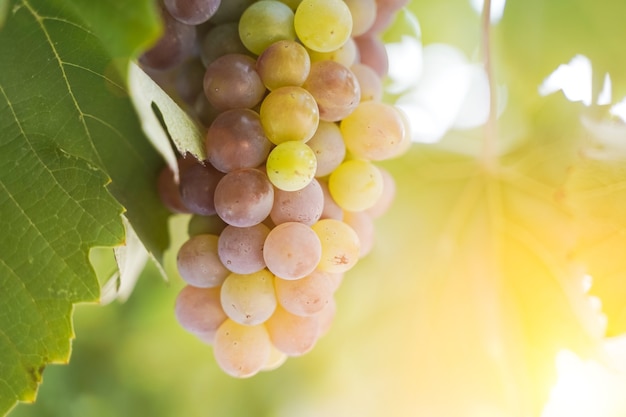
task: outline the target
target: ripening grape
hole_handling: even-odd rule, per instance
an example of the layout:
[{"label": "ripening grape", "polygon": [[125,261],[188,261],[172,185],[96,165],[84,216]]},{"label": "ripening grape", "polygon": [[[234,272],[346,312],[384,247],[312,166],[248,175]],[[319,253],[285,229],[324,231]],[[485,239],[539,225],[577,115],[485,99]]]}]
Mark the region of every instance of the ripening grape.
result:
[{"label": "ripening grape", "polygon": [[360,249],[359,257],[362,258],[371,252],[373,248],[375,239],[375,229],[372,217],[365,211],[355,212],[345,211],[343,221],[355,231],[359,239]]},{"label": "ripening grape", "polygon": [[315,316],[298,316],[290,313],[279,306],[267,322],[266,327],[271,341],[277,349],[289,356],[300,356],[310,351],[314,346],[318,339],[319,333],[319,318]]},{"label": "ripening grape", "polygon": [[236,108],[251,108],[255,106],[263,99],[266,89],[255,69],[255,60],[248,56],[240,54],[228,54],[220,57],[208,65],[204,79],[204,91],[209,102],[219,110],[224,110]]},{"label": "ripening grape", "polygon": [[228,270],[240,274],[250,274],[262,270],[265,266],[265,262],[263,258],[263,246],[266,238],[270,230],[266,225],[260,223],[256,225],[242,228],[228,225],[223,231],[219,237],[217,252],[222,263]]},{"label": "ripening grape", "polygon": [[174,213],[186,213],[190,211],[185,206],[181,198],[179,187],[175,180],[173,171],[166,165],[161,171],[157,180],[157,190],[161,201],[167,209]]},{"label": "ripening grape", "polygon": [[382,194],[383,190],[383,178],[378,168],[368,161],[355,159],[343,162],[329,177],[328,187],[331,195],[336,203],[345,210],[352,211],[361,211],[373,207]]},{"label": "ripening grape", "polygon": [[263,255],[268,269],[279,278],[291,280],[305,277],[313,271],[321,260],[322,250],[320,240],[312,228],[302,223],[294,222],[287,222],[279,225],[272,229],[266,238],[263,251]]},{"label": "ripening grape", "polygon": [[340,48],[329,52],[321,52],[310,50],[308,50],[311,62],[316,62],[328,60],[336,62],[345,66],[350,67],[358,61],[358,49],[353,39],[349,38]]},{"label": "ripening grape", "polygon": [[366,33],[372,26],[376,20],[377,12],[377,0],[344,0],[350,10],[353,22],[352,32],[351,35],[355,37]]},{"label": "ripening grape", "polygon": [[272,146],[265,134],[258,113],[248,109],[239,108],[225,111],[217,116],[207,131],[205,145],[209,162],[218,170],[226,173],[243,168],[252,168],[260,166],[267,158]]},{"label": "ripening grape", "polygon": [[214,193],[215,209],[218,215],[228,224],[239,227],[246,227],[255,225],[262,222],[269,214],[273,205],[274,193],[272,185],[264,173],[256,169],[245,168],[228,173],[218,183]]},{"label": "ripening grape", "polygon": [[293,280],[287,280],[276,278],[275,283],[276,295],[278,302],[284,309],[293,314],[301,316],[310,316],[319,313],[332,299],[335,287],[331,274],[316,270],[304,278]]},{"label": "ripening grape", "polygon": [[360,62],[371,67],[382,78],[387,74],[389,65],[387,52],[383,43],[378,37],[366,34],[365,35],[354,38],[356,44],[359,51]]},{"label": "ripening grape", "polygon": [[360,100],[361,102],[366,101],[380,101],[383,96],[383,87],[381,78],[372,68],[364,64],[358,63],[350,67],[351,70],[357,79],[359,83],[361,95]]},{"label": "ripening grape", "polygon": [[336,123],[321,121],[314,135],[306,144],[312,149],[315,154],[317,166],[316,167],[315,177],[323,177],[328,175],[338,167],[344,159],[346,154],[345,144],[339,128]]},{"label": "ripening grape", "polygon": [[340,128],[347,148],[355,157],[378,161],[396,156],[406,149],[406,144],[408,140],[405,123],[402,114],[394,107],[383,102],[367,101],[359,104],[353,112],[341,121]]},{"label": "ripening grape", "polygon": [[294,13],[290,7],[279,1],[273,0],[262,0],[254,3],[245,10],[239,21],[239,32],[241,40],[248,50],[257,55],[261,54],[271,44],[280,40],[295,40],[296,36],[294,29]]},{"label": "ripening grape", "polygon": [[231,22],[238,22],[239,19],[244,11],[252,4],[257,0],[222,0],[220,6],[217,11],[211,19],[209,23],[216,25]]},{"label": "ripening grape", "polygon": [[317,314],[318,322],[318,338],[323,336],[329,331],[336,313],[336,301],[332,297],[328,304]]},{"label": "ripening grape", "polygon": [[327,181],[319,179],[319,182],[323,192],[324,196],[324,207],[320,219],[331,218],[342,221],[343,217],[343,210],[335,201],[330,193]]},{"label": "ripening grape", "polygon": [[346,272],[354,266],[359,259],[360,251],[360,244],[358,236],[354,230],[344,222],[333,219],[322,219],[311,227],[320,239],[322,249],[321,258],[318,267],[319,270],[332,273],[342,273]]},{"label": "ripening grape", "polygon": [[266,96],[261,105],[260,112],[261,122],[268,138],[274,144],[279,144],[288,141],[300,141],[305,142],[311,138],[315,132],[319,123],[319,109],[314,97],[303,88],[294,86],[286,86],[274,90]]},{"label": "ripening grape", "polygon": [[274,204],[270,213],[271,219],[275,225],[287,222],[299,222],[310,226],[320,219],[324,205],[324,195],[318,180],[312,179],[310,183],[305,187],[296,191],[285,191],[277,188],[274,193]]},{"label": "ripening grape", "polygon": [[218,236],[209,234],[201,234],[193,237],[185,242],[178,251],[177,260],[177,267],[181,276],[188,284],[203,288],[220,286],[230,272],[225,267],[218,255]]},{"label": "ripening grape", "polygon": [[165,7],[172,16],[179,21],[188,25],[198,25],[206,21],[215,14],[222,0],[164,0],[163,2]]},{"label": "ripening grape", "polygon": [[312,181],[315,175],[317,163],[314,151],[304,143],[296,141],[288,141],[277,145],[269,154],[266,165],[267,175],[272,184],[279,189],[286,191],[296,191],[304,188]]},{"label": "ripening grape", "polygon": [[263,323],[271,316],[276,308],[277,302],[274,287],[274,275],[266,269],[250,274],[241,274],[231,273],[222,284],[220,296],[222,308],[229,318],[240,324],[251,326]]},{"label": "ripening grape", "polygon": [[232,376],[242,378],[253,376],[261,370],[267,364],[270,357],[271,349],[271,342],[267,331],[264,325],[248,326],[242,325],[230,319],[226,319],[216,331],[213,352],[217,363],[223,371]]},{"label": "ripening grape", "polygon": [[205,68],[201,61],[197,58],[187,59],[178,69],[174,82],[175,89],[179,96],[188,104],[193,104],[199,95],[203,93],[203,81],[205,72]]},{"label": "ripening grape", "polygon": [[162,9],[161,12],[161,18],[163,22],[164,32],[154,45],[140,56],[139,61],[142,66],[151,69],[159,71],[163,71],[171,69],[182,62],[187,57],[191,54],[195,40],[196,33],[194,27],[180,22],[173,18],[167,11]]},{"label": "ripening grape", "polygon": [[347,5],[341,0],[303,0],[296,9],[294,21],[295,31],[299,39],[306,47],[319,52],[329,52],[337,49],[343,45],[349,38],[352,30],[352,19],[350,11]]},{"label": "ripening grape", "polygon": [[182,201],[186,208],[193,213],[203,215],[211,215],[216,213],[213,195],[218,183],[224,175],[209,164],[195,163],[188,167],[181,167],[179,188]]},{"label": "ripening grape", "polygon": [[208,216],[192,215],[188,223],[187,232],[190,237],[192,237],[201,234],[208,234],[219,235],[224,229],[227,225],[217,214]]},{"label": "ripening grape", "polygon": [[199,337],[204,341],[210,343],[214,340],[215,334],[219,326],[228,318],[221,307],[220,296],[220,288],[199,288],[188,285],[181,290],[177,297],[175,305],[175,315],[177,320],[182,327],[189,332]]},{"label": "ripening grape", "polygon": [[289,86],[301,86],[304,82],[309,74],[311,63],[309,55],[304,47],[300,44],[294,41],[286,40],[282,40],[272,44],[265,49],[257,59],[256,69],[266,87],[270,90],[274,90],[280,87]]},{"label": "ripening grape", "polygon": [[[229,54],[249,54],[249,52],[243,44],[239,36],[238,24],[233,22],[218,25],[210,29],[201,40],[200,47],[200,55],[202,63],[207,66],[220,57]],[[232,0],[224,0],[228,2]]]},{"label": "ripening grape", "polygon": [[354,74],[346,67],[336,62],[327,60],[313,63],[308,77],[302,86],[305,89],[313,96],[319,108],[319,117],[321,120],[334,122],[343,119],[351,113],[356,108],[360,101],[360,88],[357,80]]}]

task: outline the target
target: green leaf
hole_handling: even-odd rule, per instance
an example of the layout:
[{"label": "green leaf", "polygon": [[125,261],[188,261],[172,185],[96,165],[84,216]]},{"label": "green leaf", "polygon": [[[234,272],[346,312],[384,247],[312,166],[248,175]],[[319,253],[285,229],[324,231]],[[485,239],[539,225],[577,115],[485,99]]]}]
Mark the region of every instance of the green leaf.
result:
[{"label": "green leaf", "polygon": [[9,14],[0,35],[0,204],[0,306],[0,415],[4,415],[18,401],[33,401],[45,365],[68,362],[72,333],[71,315],[74,303],[99,300],[98,282],[88,260],[90,247],[119,245],[125,241],[121,215],[123,211],[142,241],[158,260],[168,244],[166,223],[167,213],[160,203],[153,183],[163,161],[143,135],[124,85],[125,73],[118,70],[137,50],[153,40],[159,29],[151,0],[129,2],[118,0],[103,2],[56,0],[16,0],[9,3]]},{"label": "green leaf", "polygon": [[[170,143],[170,138],[182,156],[191,153],[197,160],[206,160],[206,153],[204,145],[204,137],[199,127],[187,113],[140,68],[133,64],[129,70],[129,86],[133,102],[142,121],[144,131],[155,147],[163,156],[174,173],[178,177],[178,167],[175,154]],[[153,103],[158,107],[166,127],[165,131],[152,107]]]}]

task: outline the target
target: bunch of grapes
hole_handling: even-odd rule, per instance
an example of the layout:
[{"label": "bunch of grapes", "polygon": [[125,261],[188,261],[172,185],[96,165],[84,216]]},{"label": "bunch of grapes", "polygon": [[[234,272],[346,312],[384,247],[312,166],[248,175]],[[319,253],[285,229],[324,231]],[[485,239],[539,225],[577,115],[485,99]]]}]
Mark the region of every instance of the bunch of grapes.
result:
[{"label": "bunch of grapes", "polygon": [[387,53],[378,35],[407,0],[164,0],[161,8],[165,31],[158,43],[140,58],[141,65],[194,115],[206,128],[206,161],[198,161],[191,157],[179,157],[180,178],[177,184],[171,172],[164,169],[158,184],[163,202],[174,212],[193,213],[188,228],[190,239],[178,250],[177,267],[186,284],[176,300],[175,313],[181,326],[212,346],[216,361],[227,374],[242,378],[279,366],[289,356],[305,355],[328,329],[335,312],[334,294],[345,275],[372,248],[374,236],[373,220],[388,209],[396,189],[391,175],[373,163],[398,156],[408,149],[409,140],[406,120],[395,107],[382,102],[382,80],[387,70]]}]

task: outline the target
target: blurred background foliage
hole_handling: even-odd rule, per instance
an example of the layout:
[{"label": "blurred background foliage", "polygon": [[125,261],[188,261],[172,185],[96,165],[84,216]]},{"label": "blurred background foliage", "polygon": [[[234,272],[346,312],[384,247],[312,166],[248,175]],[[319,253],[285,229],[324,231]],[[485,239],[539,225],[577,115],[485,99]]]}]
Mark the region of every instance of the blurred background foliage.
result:
[{"label": "blurred background foliage", "polygon": [[[369,403],[377,404],[397,389],[410,395],[411,387],[406,385],[403,363],[388,357],[390,351],[411,351],[411,343],[422,343],[413,337],[403,338],[403,317],[409,318],[413,311],[410,296],[419,286],[419,270],[427,255],[419,251],[421,228],[428,227],[415,219],[415,206],[423,203],[414,188],[413,165],[420,157],[416,149],[400,159],[385,164],[398,180],[397,203],[385,217],[377,221],[377,244],[371,254],[349,273],[337,294],[337,314],[332,328],[311,353],[299,358],[291,358],[278,370],[262,373],[248,380],[236,380],[223,374],[215,364],[210,347],[203,344],[177,325],[173,312],[174,301],[183,284],[175,271],[175,253],[185,238],[186,216],[172,218],[173,245],[166,257],[167,283],[163,281],[156,267],[149,265],[142,274],[135,291],[127,302],[104,306],[78,305],[74,316],[76,337],[69,366],[48,366],[35,404],[20,404],[10,413],[10,417],[101,417],[152,416],[301,417],[334,415],[351,416],[353,410],[368,410]],[[503,134],[522,128],[528,137],[541,138],[565,135],[578,129],[578,120],[570,120],[583,106],[568,102],[559,96],[540,98],[536,87],[559,65],[567,62],[576,54],[585,54],[592,60],[596,85],[609,71],[613,80],[614,99],[620,100],[626,93],[626,54],[622,45],[626,37],[626,2],[619,0],[588,1],[584,0],[508,0],[502,21],[493,29],[497,82],[507,84],[509,108],[499,127]],[[480,19],[467,0],[414,0],[408,5],[420,21],[423,45],[438,42],[454,45],[474,59],[479,58]],[[376,373],[382,369],[390,375],[397,371],[397,386],[384,386]],[[403,416],[402,408],[389,404],[389,416]],[[103,260],[98,268],[102,274],[110,273],[112,266]]]}]

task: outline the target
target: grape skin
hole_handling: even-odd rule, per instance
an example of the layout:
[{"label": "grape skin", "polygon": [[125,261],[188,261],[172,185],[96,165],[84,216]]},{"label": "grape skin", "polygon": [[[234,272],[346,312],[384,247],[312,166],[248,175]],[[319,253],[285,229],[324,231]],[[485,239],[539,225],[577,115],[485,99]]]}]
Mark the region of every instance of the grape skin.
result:
[{"label": "grape skin", "polygon": [[271,348],[271,342],[268,333],[264,325],[248,326],[242,325],[228,318],[217,330],[215,337],[213,353],[216,361],[222,370],[233,377],[244,378],[251,377],[260,371],[266,364],[270,358]]},{"label": "grape skin", "polygon": [[274,287],[274,275],[266,269],[250,274],[241,274],[231,273],[226,279],[221,287],[220,297],[222,308],[229,318],[240,324],[251,326],[260,324],[264,322],[272,315],[276,308],[277,304]]}]

